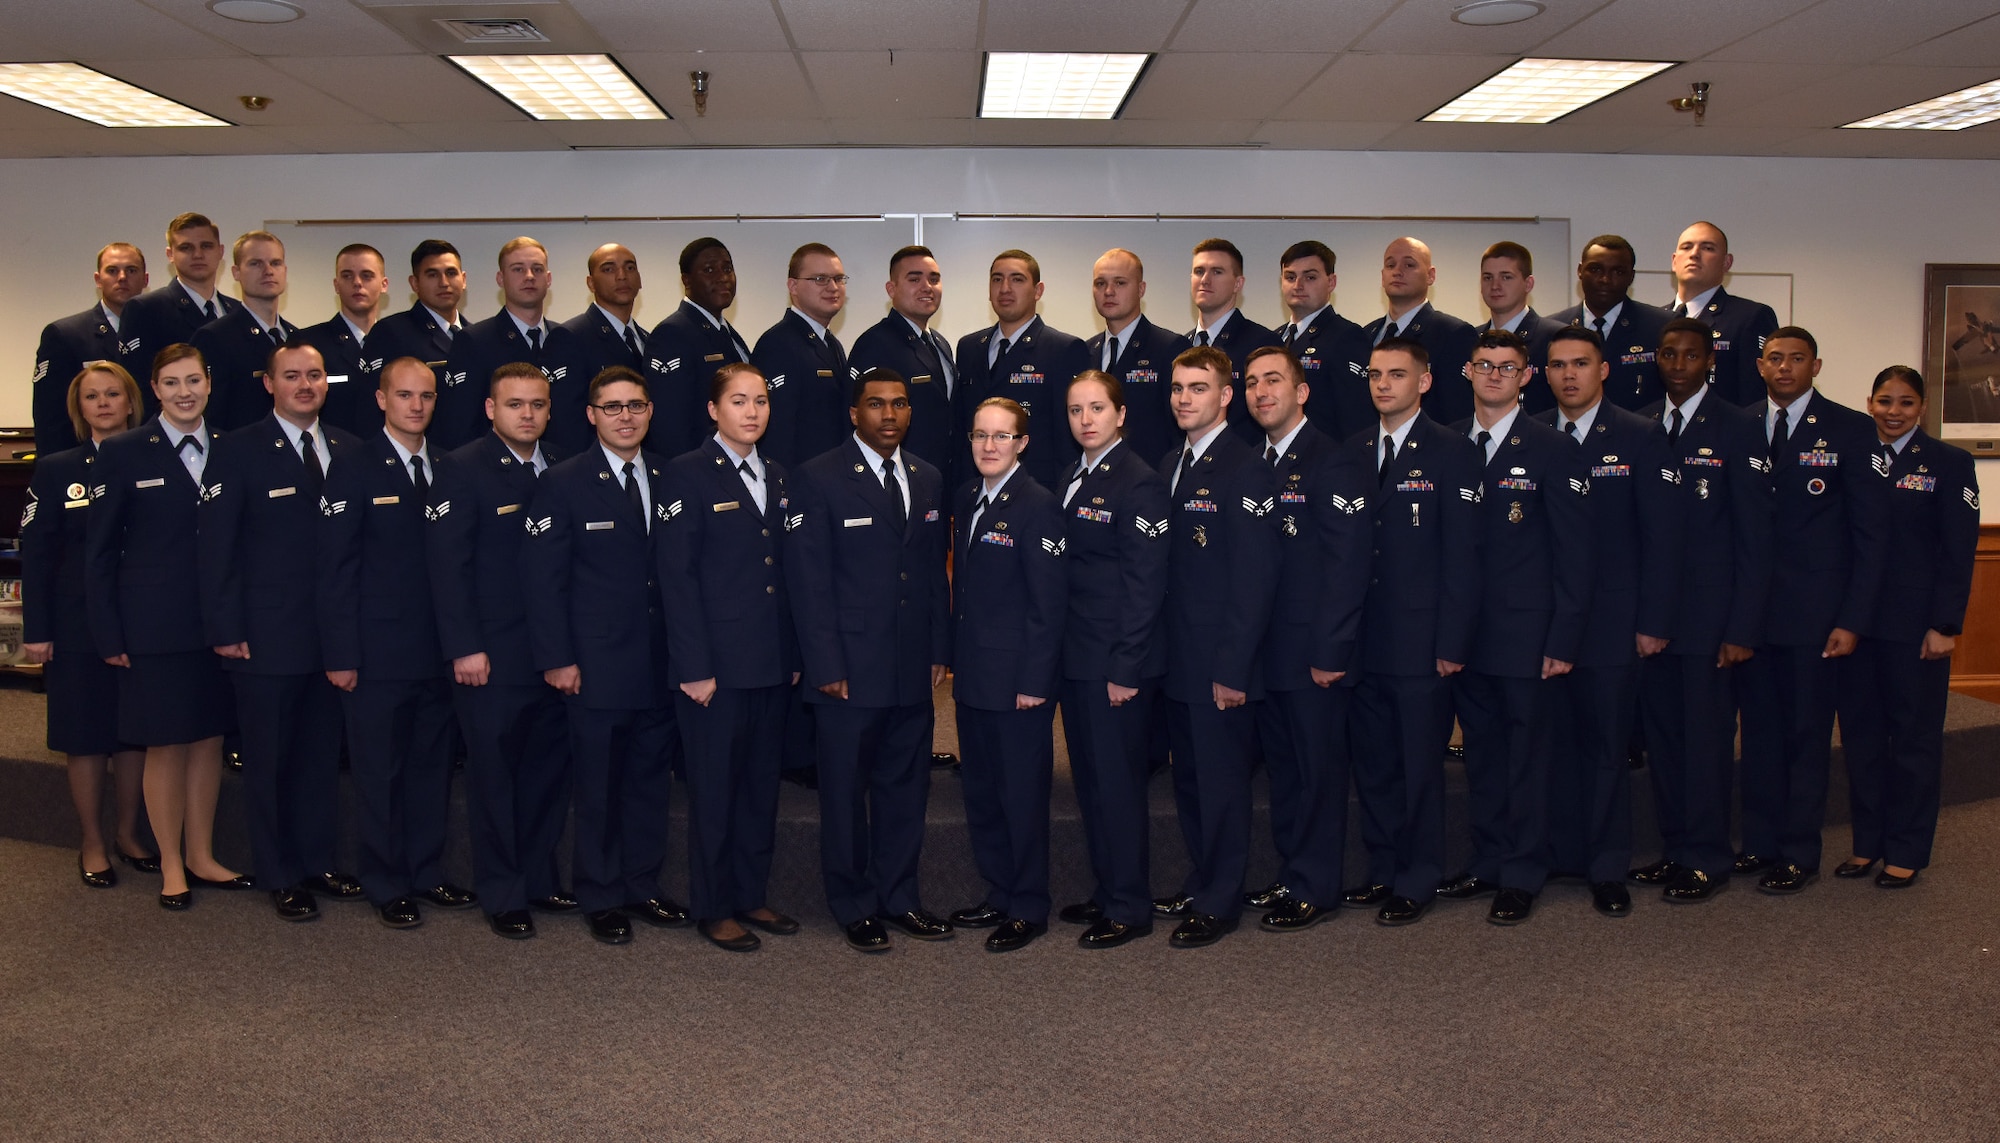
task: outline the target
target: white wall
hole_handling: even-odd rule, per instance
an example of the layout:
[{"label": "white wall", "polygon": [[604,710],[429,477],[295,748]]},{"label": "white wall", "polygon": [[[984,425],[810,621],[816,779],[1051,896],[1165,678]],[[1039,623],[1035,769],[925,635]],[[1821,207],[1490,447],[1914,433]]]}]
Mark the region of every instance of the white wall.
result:
[{"label": "white wall", "polygon": [[[1927,262],[2000,262],[2000,220],[1992,206],[2000,163],[1661,156],[1001,149],[995,150],[776,150],[42,160],[0,161],[0,181],[18,218],[16,272],[0,279],[0,345],[15,363],[15,383],[0,387],[0,424],[27,422],[29,364],[40,325],[90,304],[89,266],[98,245],[115,238],[140,242],[162,282],[163,221],[184,208],[208,212],[229,236],[270,220],[362,219],[930,213],[1531,217],[1542,224],[1237,223],[1251,258],[1248,310],[1267,323],[1278,317],[1273,244],[1283,237],[1343,237],[1339,309],[1363,322],[1381,311],[1372,270],[1381,235],[1406,230],[1448,236],[1437,301],[1477,322],[1476,269],[1462,253],[1486,236],[1524,238],[1540,257],[1536,304],[1544,313],[1572,304],[1575,248],[1597,232],[1622,232],[1639,248],[1641,271],[1665,269],[1677,231],[1696,216],[1712,219],[1729,231],[1739,270],[1773,291],[1790,276],[1792,317],[1818,335],[1827,364],[1822,386],[1835,398],[1858,404],[1874,371],[1894,361],[1921,366],[1923,265]],[[736,249],[743,294],[732,318],[753,337],[782,307],[782,249],[823,234],[850,253],[849,340],[879,313],[880,255],[908,240],[910,222],[887,223],[567,224],[577,248],[552,250],[560,282],[552,312],[566,317],[586,303],[579,276],[585,241],[622,240],[640,249],[650,284],[643,312],[653,321],[669,312],[678,292],[671,257],[685,238],[712,231]],[[985,256],[1024,236],[1043,244],[1052,267],[1046,311],[1053,323],[1083,335],[1093,330],[1081,265],[1107,245],[1129,244],[1148,258],[1151,312],[1169,326],[1190,325],[1182,277],[1187,233],[1230,225],[1114,222],[989,223],[930,221],[925,232],[944,255],[947,293],[941,328],[954,336],[991,321],[983,305]],[[324,257],[349,231],[308,229],[295,264],[288,316],[311,323],[332,312]],[[481,271],[489,256],[462,239],[538,229],[515,223],[436,229],[467,247],[469,269]],[[495,307],[490,293],[472,308],[483,316]],[[395,226],[385,241],[415,232]]]}]

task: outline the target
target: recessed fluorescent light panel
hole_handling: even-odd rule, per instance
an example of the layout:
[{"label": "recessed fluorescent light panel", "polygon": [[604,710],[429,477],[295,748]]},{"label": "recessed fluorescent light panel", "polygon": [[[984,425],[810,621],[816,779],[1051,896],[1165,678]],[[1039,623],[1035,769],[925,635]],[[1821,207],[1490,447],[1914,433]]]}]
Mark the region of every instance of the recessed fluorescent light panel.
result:
[{"label": "recessed fluorescent light panel", "polygon": [[1670,62],[1524,58],[1423,118],[1427,122],[1543,124],[1553,121],[1675,65]]},{"label": "recessed fluorescent light panel", "polygon": [[1081,119],[1106,120],[1116,119],[1151,58],[1150,54],[990,52],[986,54],[979,116],[983,118]]},{"label": "recessed fluorescent light panel", "polygon": [[1843,125],[1847,128],[1934,130],[1956,131],[2000,119],[2000,79]]},{"label": "recessed fluorescent light panel", "polygon": [[0,63],[0,92],[72,116],[108,127],[225,127],[231,124],[74,62]]},{"label": "recessed fluorescent light panel", "polygon": [[508,54],[504,55],[452,55],[445,58],[538,120],[663,120],[671,118],[609,55],[564,55]]}]

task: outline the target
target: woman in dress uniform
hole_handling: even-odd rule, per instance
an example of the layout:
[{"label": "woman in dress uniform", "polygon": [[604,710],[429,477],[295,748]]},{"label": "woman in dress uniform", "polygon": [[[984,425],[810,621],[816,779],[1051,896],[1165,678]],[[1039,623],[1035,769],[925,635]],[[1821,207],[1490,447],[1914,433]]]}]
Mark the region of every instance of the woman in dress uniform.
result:
[{"label": "woman in dress uniform", "polygon": [[44,664],[48,748],[67,755],[70,787],[82,831],[78,870],[86,886],[109,889],[117,880],[101,828],[107,762],[115,782],[117,858],[140,872],[158,872],[158,858],[147,856],[138,831],[144,753],[118,738],[115,670],[96,654],[89,635],[83,569],[87,519],[99,443],[136,425],[142,404],[136,382],[121,365],[103,360],[90,363],[70,383],[67,396],[68,415],[82,446],[37,458],[20,530],[23,592],[24,655],[29,662]]},{"label": "woman in dress uniform", "polygon": [[726,951],[752,951],[761,941],[746,925],[780,936],[798,932],[797,921],[768,907],[765,896],[772,856],[785,720],[800,667],[784,583],[782,544],[789,508],[785,469],[757,450],[769,423],[769,386],[756,367],[735,362],[715,371],[707,411],[718,427],[711,439],[667,464],[656,546],[677,720],[683,743],[689,800],[690,903],[702,935]]},{"label": "woman in dress uniform", "polygon": [[1944,721],[1952,655],[1968,603],[1980,520],[1973,458],[1966,452],[1929,436],[1921,427],[1927,398],[1924,378],[1912,368],[1891,365],[1875,378],[1868,408],[1875,421],[1880,446],[1872,460],[1875,472],[1890,482],[1890,550],[1896,554],[1855,652],[1843,661],[1841,729],[1850,782],[1853,856],[1835,869],[1836,877],[1865,877],[1879,859],[1884,864],[1874,883],[1885,888],[1906,888],[1929,863],[1939,807]]},{"label": "woman in dress uniform", "polygon": [[1046,931],[1049,912],[1049,821],[1053,760],[1053,712],[1061,661],[1061,633],[1068,604],[1061,509],[1056,497],[1021,467],[1021,455],[1029,443],[1027,410],[1012,399],[994,396],[976,407],[968,434],[976,475],[955,496],[952,595],[954,693],[967,820],[977,868],[989,887],[981,904],[952,914],[954,925],[993,929],[985,945],[990,952],[1021,949]]},{"label": "woman in dress uniform", "polygon": [[231,718],[229,691],[218,655],[205,644],[196,592],[196,510],[204,489],[202,476],[214,442],[204,419],[210,385],[204,360],[192,346],[175,343],[154,356],[152,386],[162,408],[159,417],[103,441],[95,469],[97,482],[87,530],[85,567],[88,621],[98,654],[118,670],[118,739],[146,747],[143,789],[148,816],[160,849],[162,908],[184,910],[192,903],[191,886],[248,890],[253,881],[224,867],[212,853],[212,832],[222,764],[222,739]]}]

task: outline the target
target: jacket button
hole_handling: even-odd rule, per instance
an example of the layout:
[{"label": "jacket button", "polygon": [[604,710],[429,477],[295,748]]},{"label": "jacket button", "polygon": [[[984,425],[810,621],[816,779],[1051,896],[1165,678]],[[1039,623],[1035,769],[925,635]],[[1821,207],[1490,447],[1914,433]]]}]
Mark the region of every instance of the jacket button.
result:
[{"label": "jacket button", "polygon": [[766,590],[768,594],[775,594],[776,590],[775,586],[767,586]]},{"label": "jacket button", "polygon": [[768,528],[764,529],[760,529],[760,535],[763,537],[768,537],[770,534]]},{"label": "jacket button", "polygon": [[766,556],[763,561],[766,566],[772,566],[774,562],[773,556]]},{"label": "jacket button", "polygon": [[903,573],[899,573],[901,580],[906,581],[909,579],[907,571]]}]

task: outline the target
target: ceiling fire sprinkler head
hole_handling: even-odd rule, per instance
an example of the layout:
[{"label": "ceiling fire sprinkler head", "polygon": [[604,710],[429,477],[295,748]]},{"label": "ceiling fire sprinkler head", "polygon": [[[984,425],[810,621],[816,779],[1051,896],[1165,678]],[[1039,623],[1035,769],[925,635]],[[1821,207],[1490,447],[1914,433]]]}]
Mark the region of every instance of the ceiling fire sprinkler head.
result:
[{"label": "ceiling fire sprinkler head", "polygon": [[1705,113],[1710,85],[1706,82],[1693,82],[1688,96],[1676,98],[1669,101],[1670,105],[1677,111],[1694,113],[1697,127],[1704,125]]},{"label": "ceiling fire sprinkler head", "polygon": [[703,70],[696,70],[689,73],[694,103],[698,117],[705,117],[707,104],[709,73]]},{"label": "ceiling fire sprinkler head", "polygon": [[258,95],[239,95],[239,101],[246,110],[253,111],[261,111],[267,109],[271,102],[269,97]]}]

